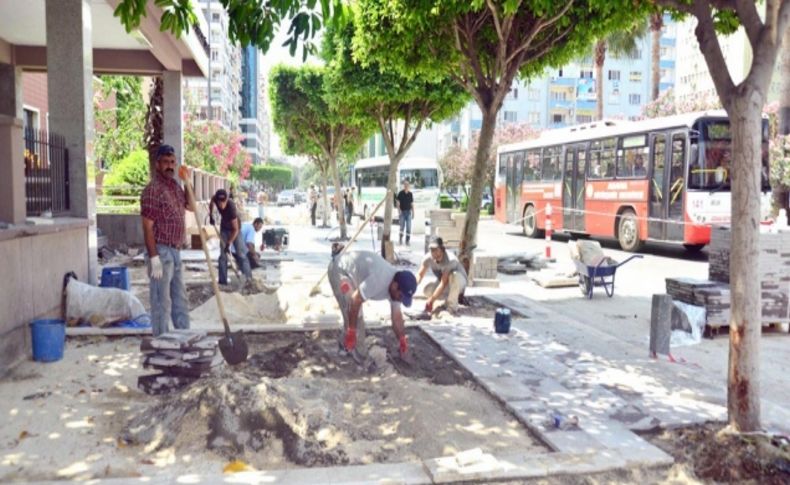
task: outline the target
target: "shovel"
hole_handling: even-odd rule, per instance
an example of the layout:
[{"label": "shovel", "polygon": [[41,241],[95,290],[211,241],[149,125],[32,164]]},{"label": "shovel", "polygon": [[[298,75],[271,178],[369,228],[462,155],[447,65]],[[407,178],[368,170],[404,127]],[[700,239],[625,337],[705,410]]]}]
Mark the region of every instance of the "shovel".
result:
[{"label": "shovel", "polygon": [[[199,217],[195,217],[198,228],[202,246],[205,254],[213,289],[215,294],[219,312],[221,317],[225,332],[225,336],[218,342],[221,353],[226,362],[231,365],[235,365],[240,363],[246,361],[249,353],[248,345],[242,331],[231,332],[225,312],[221,297],[221,293],[218,286],[217,280],[206,242],[202,223]],[[187,173],[187,177],[183,177],[189,201],[193,208],[197,210],[197,206],[191,182]],[[186,167],[181,167],[186,171]],[[182,169],[179,169],[180,175]]]}]

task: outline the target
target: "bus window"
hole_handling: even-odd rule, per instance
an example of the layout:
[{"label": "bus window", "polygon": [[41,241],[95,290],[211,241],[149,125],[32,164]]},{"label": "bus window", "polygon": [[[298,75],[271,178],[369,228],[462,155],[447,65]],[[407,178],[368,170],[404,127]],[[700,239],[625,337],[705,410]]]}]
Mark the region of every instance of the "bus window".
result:
[{"label": "bus window", "polygon": [[645,160],[647,153],[647,135],[636,135],[622,138],[621,142],[622,144],[621,149],[618,153],[617,162],[617,178],[623,178],[646,177],[647,173]]},{"label": "bus window", "polygon": [[593,179],[610,178],[614,177],[615,169],[615,156],[616,138],[604,140],[598,140],[591,143],[590,148],[590,161],[589,178]]},{"label": "bus window", "polygon": [[552,181],[559,180],[562,174],[561,169],[561,165],[562,147],[550,147],[543,150],[543,154],[541,172],[541,179],[544,181]]},{"label": "bus window", "polygon": [[419,189],[433,187],[438,187],[438,171],[435,169],[400,169],[400,177],[401,183],[404,181],[409,181],[413,189]]},{"label": "bus window", "polygon": [[498,174],[501,177],[506,177],[507,163],[506,158],[506,154],[505,156],[504,154],[500,156]]},{"label": "bus window", "polygon": [[524,167],[525,151],[515,153],[514,165],[514,169],[515,183],[520,185],[524,180]]},{"label": "bus window", "polygon": [[686,136],[683,134],[674,134],[672,140],[670,165],[670,185],[668,194],[669,198],[670,213],[682,213],[683,196],[682,196],[684,185],[684,171],[686,155]]},{"label": "bus window", "polygon": [[535,150],[531,150],[526,153],[526,156],[524,176],[524,181],[533,181],[540,180],[541,176],[540,149]]}]

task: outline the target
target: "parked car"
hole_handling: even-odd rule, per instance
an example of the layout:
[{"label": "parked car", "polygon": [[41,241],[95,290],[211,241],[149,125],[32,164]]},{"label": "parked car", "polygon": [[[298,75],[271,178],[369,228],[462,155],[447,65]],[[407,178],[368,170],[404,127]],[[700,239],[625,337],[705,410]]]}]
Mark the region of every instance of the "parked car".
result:
[{"label": "parked car", "polygon": [[295,196],[295,202],[298,204],[305,203],[307,200],[307,193],[303,191],[296,191],[294,192]]},{"label": "parked car", "polygon": [[283,190],[278,194],[277,201],[277,206],[284,206],[286,205],[294,207],[296,203],[295,194],[295,190]]}]

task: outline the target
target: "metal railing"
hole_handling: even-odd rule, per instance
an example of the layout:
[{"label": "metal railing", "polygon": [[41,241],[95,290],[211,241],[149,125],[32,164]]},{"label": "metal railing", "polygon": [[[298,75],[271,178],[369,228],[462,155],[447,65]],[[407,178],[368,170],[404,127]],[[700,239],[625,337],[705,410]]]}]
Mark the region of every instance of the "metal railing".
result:
[{"label": "metal railing", "polygon": [[69,193],[68,151],[63,136],[49,133],[45,131],[26,128],[24,132],[24,142],[26,212],[28,216],[37,216],[48,213],[58,215],[69,211],[70,206]]}]

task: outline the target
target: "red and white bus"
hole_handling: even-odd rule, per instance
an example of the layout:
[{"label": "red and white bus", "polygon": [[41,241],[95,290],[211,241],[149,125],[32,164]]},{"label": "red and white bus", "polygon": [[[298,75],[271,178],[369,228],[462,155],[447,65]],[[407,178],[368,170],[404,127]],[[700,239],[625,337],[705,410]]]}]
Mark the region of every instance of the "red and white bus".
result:
[{"label": "red and white bus", "polygon": [[[551,224],[555,231],[585,235],[617,238],[625,251],[638,251],[646,241],[677,242],[692,250],[698,250],[710,242],[711,224],[728,224],[730,220],[730,193],[731,133],[726,112],[720,110],[686,114],[640,121],[604,121],[544,132],[540,138],[499,147],[497,174],[495,182],[495,215],[500,222],[521,224],[525,236],[544,237],[547,204],[552,205]],[[768,173],[768,127],[764,120],[763,137],[763,158],[762,203],[764,215],[770,207]]]}]

